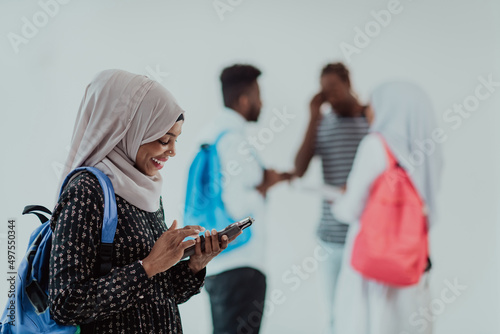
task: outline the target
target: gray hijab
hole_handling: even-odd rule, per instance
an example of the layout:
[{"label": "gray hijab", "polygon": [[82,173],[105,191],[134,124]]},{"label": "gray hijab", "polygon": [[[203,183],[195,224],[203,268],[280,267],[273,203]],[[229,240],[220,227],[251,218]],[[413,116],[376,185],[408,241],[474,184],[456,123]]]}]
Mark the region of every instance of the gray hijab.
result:
[{"label": "gray hijab", "polygon": [[63,178],[73,169],[82,166],[95,166],[109,176],[116,194],[122,197],[134,206],[146,211],[153,212],[159,209],[159,201],[162,185],[162,178],[159,173],[151,177],[144,174],[134,167],[137,153],[140,146],[158,139],[165,135],[184,111],[180,108],[171,93],[158,83],[144,76],[134,74],[120,70],[106,70],[98,74],[87,87],[79,109],[75,125],[69,154],[63,170]]}]

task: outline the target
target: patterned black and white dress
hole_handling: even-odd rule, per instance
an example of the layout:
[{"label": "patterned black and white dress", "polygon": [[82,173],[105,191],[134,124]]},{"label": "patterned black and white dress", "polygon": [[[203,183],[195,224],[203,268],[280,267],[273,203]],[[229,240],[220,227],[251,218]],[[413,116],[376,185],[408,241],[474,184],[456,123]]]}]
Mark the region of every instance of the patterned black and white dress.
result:
[{"label": "patterned black and white dress", "polygon": [[88,332],[91,325],[95,325],[95,333],[182,333],[181,320],[177,305],[185,302],[192,296],[200,292],[205,279],[205,268],[195,275],[188,266],[186,261],[182,261],[168,270],[149,278],[138,260],[145,258],[150,252],[155,242],[167,228],[164,221],[163,205],[155,212],[146,212],[132,205],[117,195],[118,225],[114,241],[113,268],[107,275],[98,278],[96,274],[96,267],[104,207],[104,198],[97,178],[89,172],[84,172],[73,179],[62,194],[52,216],[51,223],[53,234],[50,267],[49,300],[52,317],[61,324],[80,325],[83,333]]}]

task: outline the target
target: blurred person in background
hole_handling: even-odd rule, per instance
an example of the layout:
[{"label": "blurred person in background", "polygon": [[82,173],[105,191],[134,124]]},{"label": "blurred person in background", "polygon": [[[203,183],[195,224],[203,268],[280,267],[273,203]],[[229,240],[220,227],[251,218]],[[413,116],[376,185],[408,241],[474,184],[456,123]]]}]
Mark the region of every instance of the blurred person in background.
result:
[{"label": "blurred person in background", "polygon": [[[422,143],[430,141],[437,126],[433,109],[429,98],[424,91],[414,84],[402,82],[392,82],[381,85],[373,92],[370,104],[366,111],[367,118],[371,125],[370,132],[361,142],[349,177],[344,195],[333,204],[332,211],[336,219],[350,224],[341,271],[339,278],[336,299],[334,308],[336,333],[345,334],[432,334],[432,324],[417,313],[431,304],[428,278],[429,262],[418,283],[407,287],[393,287],[374,280],[365,278],[351,266],[353,245],[360,230],[360,220],[370,198],[370,192],[375,182],[388,166],[388,156],[384,145],[384,141],[394,156],[399,167],[406,171],[423,203],[422,214],[426,218],[424,224],[429,229],[435,220],[436,214],[436,198],[442,165],[442,154],[439,146],[435,144],[431,155],[420,152]],[[413,156],[419,152],[420,161],[414,163]],[[413,229],[416,241],[419,228]]]},{"label": "blurred person in background", "polygon": [[[305,174],[313,157],[317,156],[321,158],[324,184],[344,188],[359,144],[368,131],[369,126],[364,114],[366,107],[361,104],[352,89],[348,70],[343,63],[332,63],[326,65],[322,70],[320,78],[321,90],[312,99],[310,103],[310,122],[302,144],[296,156],[294,176],[301,177]],[[331,202],[325,198],[322,205],[322,216],[317,230],[317,234],[323,246],[329,250],[329,258],[322,265],[322,271],[328,306],[329,323],[327,329],[328,334],[333,333],[333,306],[335,295],[336,284],[341,265],[345,239],[349,227],[333,217],[331,210]],[[328,112],[323,114],[320,109],[324,104],[328,106]]]},{"label": "blurred person in background", "polygon": [[221,73],[220,78],[225,109],[206,126],[201,138],[203,143],[215,143],[216,139],[220,138],[216,146],[222,170],[231,169],[236,173],[229,172],[223,186],[222,195],[224,206],[231,217],[244,217],[251,216],[255,218],[255,223],[244,233],[251,233],[250,239],[244,244],[228,252],[207,268],[207,277],[205,286],[210,298],[214,334],[259,333],[263,313],[266,289],[265,265],[266,253],[266,237],[265,200],[267,191],[277,183],[287,178],[286,174],[280,174],[273,170],[265,168],[260,160],[254,147],[250,145],[246,135],[248,124],[258,121],[262,105],[258,81],[261,71],[253,66],[237,64],[226,68]]}]

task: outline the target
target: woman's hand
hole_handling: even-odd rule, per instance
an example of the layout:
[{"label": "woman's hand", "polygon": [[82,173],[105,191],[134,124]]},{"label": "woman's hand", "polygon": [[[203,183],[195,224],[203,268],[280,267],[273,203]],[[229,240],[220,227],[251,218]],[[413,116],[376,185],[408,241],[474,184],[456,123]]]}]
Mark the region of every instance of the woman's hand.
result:
[{"label": "woman's hand", "polygon": [[195,244],[194,240],[182,241],[187,237],[196,237],[205,229],[200,226],[187,226],[177,230],[177,222],[175,219],[172,225],[166,232],[165,231],[155,243],[150,253],[143,261],[143,266],[148,276],[151,277],[157,274],[165,271],[177,263],[183,255],[185,249]]},{"label": "woman's hand", "polygon": [[219,243],[217,230],[213,229],[211,234],[209,230],[205,232],[205,249],[202,253],[201,248],[200,236],[196,239],[195,254],[191,256],[188,265],[194,274],[198,273],[200,271],[214,258],[227,248],[228,244],[233,241],[236,237],[242,233],[241,231],[236,235],[229,240],[226,235],[222,236],[220,244]]}]

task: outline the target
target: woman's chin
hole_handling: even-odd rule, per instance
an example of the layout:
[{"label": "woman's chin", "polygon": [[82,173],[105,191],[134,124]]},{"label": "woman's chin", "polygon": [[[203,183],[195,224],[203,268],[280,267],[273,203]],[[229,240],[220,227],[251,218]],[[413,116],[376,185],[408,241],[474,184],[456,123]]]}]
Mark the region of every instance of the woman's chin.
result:
[{"label": "woman's chin", "polygon": [[146,173],[143,173],[146,175],[150,177],[153,177],[159,175],[159,170],[153,168],[149,168],[151,169],[148,169]]}]

